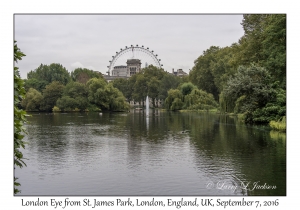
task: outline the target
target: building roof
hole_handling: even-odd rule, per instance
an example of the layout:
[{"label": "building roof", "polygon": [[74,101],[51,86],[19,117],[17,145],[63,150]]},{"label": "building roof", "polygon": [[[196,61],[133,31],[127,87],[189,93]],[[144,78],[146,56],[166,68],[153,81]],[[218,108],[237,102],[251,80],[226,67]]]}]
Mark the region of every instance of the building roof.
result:
[{"label": "building roof", "polygon": [[123,65],[119,65],[121,66],[114,66],[114,69],[127,68],[127,66]]},{"label": "building roof", "polygon": [[128,59],[126,63],[129,64],[141,64],[141,60],[139,59]]}]

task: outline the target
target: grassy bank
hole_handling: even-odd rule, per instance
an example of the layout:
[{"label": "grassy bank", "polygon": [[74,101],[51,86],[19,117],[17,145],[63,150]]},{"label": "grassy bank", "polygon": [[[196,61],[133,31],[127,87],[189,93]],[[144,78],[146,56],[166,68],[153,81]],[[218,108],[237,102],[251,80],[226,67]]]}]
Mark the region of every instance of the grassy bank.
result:
[{"label": "grassy bank", "polygon": [[287,131],[286,130],[286,117],[283,117],[281,120],[277,121],[271,121],[269,124],[272,129],[275,130],[283,132]]}]

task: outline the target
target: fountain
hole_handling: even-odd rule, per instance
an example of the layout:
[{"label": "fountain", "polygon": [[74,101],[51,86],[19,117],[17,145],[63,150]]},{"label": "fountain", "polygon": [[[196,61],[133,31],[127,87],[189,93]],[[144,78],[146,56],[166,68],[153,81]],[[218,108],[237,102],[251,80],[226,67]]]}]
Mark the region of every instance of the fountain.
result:
[{"label": "fountain", "polygon": [[149,99],[147,95],[146,100],[146,122],[147,132],[149,129]]},{"label": "fountain", "polygon": [[149,98],[147,95],[146,100],[146,115],[148,118],[149,114]]}]

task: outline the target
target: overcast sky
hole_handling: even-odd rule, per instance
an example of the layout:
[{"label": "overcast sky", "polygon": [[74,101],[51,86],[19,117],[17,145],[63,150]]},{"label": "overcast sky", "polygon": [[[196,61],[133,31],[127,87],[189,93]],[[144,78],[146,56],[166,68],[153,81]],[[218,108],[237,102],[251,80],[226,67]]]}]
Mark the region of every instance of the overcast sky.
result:
[{"label": "overcast sky", "polygon": [[158,54],[158,58],[160,58],[165,70],[171,72],[173,67],[175,69],[182,69],[188,73],[194,64],[194,60],[212,45],[222,47],[229,46],[243,36],[243,30],[241,25],[242,15],[17,15],[14,16],[14,37],[17,41],[18,47],[27,55],[18,64],[22,78],[26,78],[29,71],[35,69],[41,64],[61,63],[69,71],[73,70],[77,67],[83,67],[98,71],[105,74],[110,61],[113,55],[122,48],[126,46],[135,45],[143,45]]}]

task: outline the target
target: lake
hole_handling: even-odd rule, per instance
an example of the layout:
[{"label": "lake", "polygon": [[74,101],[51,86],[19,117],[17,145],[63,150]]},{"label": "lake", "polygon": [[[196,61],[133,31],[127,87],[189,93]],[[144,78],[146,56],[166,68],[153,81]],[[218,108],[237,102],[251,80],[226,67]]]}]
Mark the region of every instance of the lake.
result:
[{"label": "lake", "polygon": [[56,113],[52,114],[38,113],[30,113],[26,127],[28,134],[24,139],[28,144],[23,152],[27,166],[21,169],[15,168],[15,176],[19,178],[21,195],[41,195],[124,196],[168,196],[235,195],[286,195],[286,134],[272,131],[267,127],[257,126],[248,126],[239,121],[236,117],[210,113],[172,112],[156,110],[151,110],[148,118],[143,110],[132,110],[128,113],[73,113]]}]

